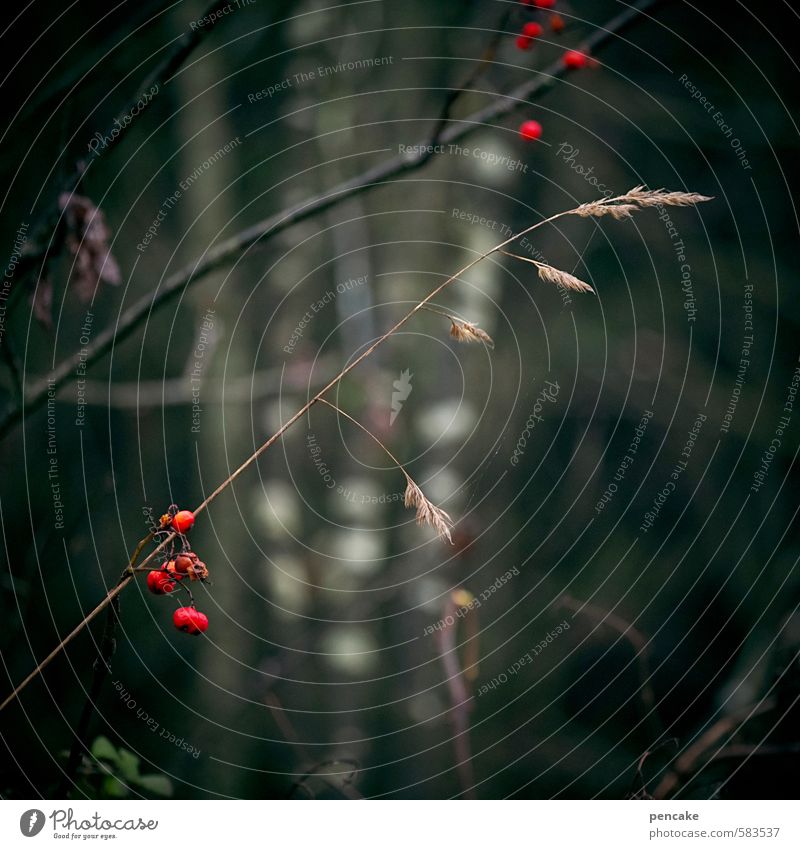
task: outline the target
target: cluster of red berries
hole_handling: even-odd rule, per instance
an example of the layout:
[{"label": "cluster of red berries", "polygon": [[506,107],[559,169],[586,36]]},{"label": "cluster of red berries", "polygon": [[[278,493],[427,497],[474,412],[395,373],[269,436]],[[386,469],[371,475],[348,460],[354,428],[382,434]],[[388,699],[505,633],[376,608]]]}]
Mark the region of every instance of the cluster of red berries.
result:
[{"label": "cluster of red berries", "polygon": [[184,537],[194,524],[195,518],[193,512],[186,510],[179,510],[173,507],[161,519],[157,534],[174,531],[181,540],[182,548],[177,552],[171,552],[167,559],[156,569],[149,572],[147,578],[147,585],[150,592],[156,595],[169,595],[178,587],[188,591],[191,605],[177,608],[173,615],[173,623],[177,629],[189,634],[196,635],[206,631],[209,623],[206,615],[195,608],[191,591],[184,581],[187,577],[190,582],[207,580],[209,573],[207,567],[193,551],[189,550]]},{"label": "cluster of red berries", "polygon": [[[545,30],[542,24],[536,21],[530,21],[525,23],[516,40],[517,47],[522,50],[530,50],[536,39],[541,36]],[[519,126],[519,134],[525,141],[534,141],[540,139],[543,133],[542,125],[537,120],[526,120]],[[569,69],[576,69],[585,67],[590,60],[583,52],[576,50],[567,50],[561,59],[565,67]],[[541,10],[550,10],[556,5],[556,0],[522,0],[523,4]],[[552,13],[549,20],[551,30],[557,34],[562,33],[566,25],[563,18],[558,13]]]},{"label": "cluster of red berries", "polygon": [[516,42],[517,47],[522,50],[529,50],[533,45],[535,39],[543,34],[543,28],[538,22],[527,22],[523,27],[521,34],[517,37]]}]

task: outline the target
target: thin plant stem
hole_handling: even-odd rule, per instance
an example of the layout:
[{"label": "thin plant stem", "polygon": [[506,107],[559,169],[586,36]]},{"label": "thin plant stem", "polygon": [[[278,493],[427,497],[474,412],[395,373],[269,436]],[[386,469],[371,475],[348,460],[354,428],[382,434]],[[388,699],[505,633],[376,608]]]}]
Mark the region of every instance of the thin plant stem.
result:
[{"label": "thin plant stem", "polygon": [[368,357],[382,344],[402,327],[444,289],[490,255],[535,229],[558,218],[567,213],[562,212],[536,223],[513,235],[498,245],[480,254],[432,290],[429,294],[334,377],[254,452],[194,510],[195,514],[200,513],[286,432],[291,426],[308,412],[329,390],[335,386],[351,371]]},{"label": "thin plant stem", "polygon": [[[199,514],[204,510],[237,479],[295,423],[300,419],[351,371],[362,362],[420,311],[425,309],[438,294],[493,253],[502,253],[505,247],[542,226],[553,222],[567,215],[584,215],[584,205],[549,216],[512,235],[497,245],[481,253],[436,287],[356,358],[346,366],[295,413],[195,508],[194,513]],[[147,565],[179,535],[170,532],[147,556],[138,567],[134,567],[135,559],[145,544],[155,536],[153,532],[141,541],[116,587],[75,628],[0,705],[1,712],[59,653],[87,625],[130,583],[136,572],[146,571]],[[628,200],[631,193],[597,201],[597,206],[607,207]],[[710,199],[699,195],[693,195],[691,203]],[[669,202],[663,194],[656,192],[660,201]],[[679,205],[689,205],[689,202],[675,201]]]},{"label": "thin plant stem", "polygon": [[119,620],[119,595],[117,595],[106,610],[106,620],[96,660],[94,666],[92,682],[76,730],[74,739],[61,782],[60,796],[66,797],[79,766],[82,752],[87,746],[90,725],[103,684],[109,673],[111,661],[116,649],[116,627]]},{"label": "thin plant stem", "polygon": [[[775,709],[775,698],[765,698],[755,704],[750,704],[719,719],[704,732],[675,761],[671,769],[662,779],[653,794],[654,799],[667,799],[698,770],[703,758],[725,737],[739,730],[751,719]],[[722,743],[718,751],[725,747]]]},{"label": "thin plant stem", "polygon": [[650,727],[651,732],[657,739],[662,731],[662,724],[657,710],[656,699],[652,684],[652,674],[650,670],[649,649],[649,641],[636,627],[618,615],[597,605],[577,599],[568,594],[562,597],[561,605],[576,614],[585,616],[601,626],[603,625],[617,632],[632,647],[639,681],[638,695],[644,720]]},{"label": "thin plant stem", "polygon": [[55,657],[90,623],[108,606],[133,579],[133,574],[128,574],[126,578],[115,586],[106,596],[46,657],[14,690],[0,705],[0,712],[20,694],[23,689],[44,670]]},{"label": "thin plant stem", "polygon": [[450,313],[432,306],[426,305],[423,309],[429,312],[440,315],[447,318],[452,321],[458,320],[457,317]]},{"label": "thin plant stem", "polygon": [[403,465],[383,442],[361,423],[336,405],[323,398],[319,398],[320,403],[324,404],[336,411],[340,415],[347,419],[354,424],[377,444],[396,465],[408,480],[413,480]]},{"label": "thin plant stem", "polygon": [[[446,625],[437,635],[440,657],[446,677],[446,681],[451,704],[449,712],[453,731],[452,740],[455,758],[455,767],[458,774],[463,796],[467,799],[475,799],[474,774],[469,736],[469,715],[473,706],[473,700],[465,680],[465,676],[458,659],[457,654],[455,625]],[[448,598],[444,610],[444,619],[455,615],[457,610],[452,598]]]},{"label": "thin plant stem", "polygon": [[[108,592],[106,596],[48,655],[14,690],[0,705],[0,712],[12,701],[13,701],[26,686],[45,669],[56,656],[118,596],[134,577],[134,566],[139,554],[146,544],[152,540],[154,536],[153,531],[139,542],[129,562],[128,566],[121,576],[116,586]],[[157,549],[142,562],[150,561],[156,555]]]}]

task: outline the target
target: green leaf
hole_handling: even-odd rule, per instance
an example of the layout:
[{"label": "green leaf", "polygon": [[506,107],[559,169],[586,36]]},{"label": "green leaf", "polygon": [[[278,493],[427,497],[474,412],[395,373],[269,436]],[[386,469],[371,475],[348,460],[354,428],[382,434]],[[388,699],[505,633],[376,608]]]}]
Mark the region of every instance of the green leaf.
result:
[{"label": "green leaf", "polygon": [[117,751],[111,742],[106,737],[101,735],[96,738],[92,745],[91,752],[95,759],[101,759],[117,763],[119,759]]},{"label": "green leaf", "polygon": [[108,798],[125,798],[128,794],[128,789],[116,776],[109,776],[104,779],[102,787],[104,796]]},{"label": "green leaf", "polygon": [[170,798],[173,794],[173,784],[167,776],[160,774],[148,774],[139,777],[137,781],[138,786],[151,793]]},{"label": "green leaf", "polygon": [[139,778],[139,769],[140,759],[130,751],[120,747],[118,754],[118,766],[119,772],[123,778],[129,781],[137,781]]}]

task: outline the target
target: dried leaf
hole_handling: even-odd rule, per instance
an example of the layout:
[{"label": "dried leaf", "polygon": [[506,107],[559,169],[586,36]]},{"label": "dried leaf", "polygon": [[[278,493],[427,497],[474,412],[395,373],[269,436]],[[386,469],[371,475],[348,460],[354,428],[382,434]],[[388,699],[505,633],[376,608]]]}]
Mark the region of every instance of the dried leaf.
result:
[{"label": "dried leaf", "polygon": [[70,283],[75,287],[79,299],[85,303],[91,300],[100,282],[117,285],[122,282],[119,267],[110,250],[109,243],[111,233],[106,223],[104,213],[87,197],[65,193],[60,196],[59,202],[64,214],[64,226],[66,231],[64,241],[66,248],[74,257],[72,266]]}]

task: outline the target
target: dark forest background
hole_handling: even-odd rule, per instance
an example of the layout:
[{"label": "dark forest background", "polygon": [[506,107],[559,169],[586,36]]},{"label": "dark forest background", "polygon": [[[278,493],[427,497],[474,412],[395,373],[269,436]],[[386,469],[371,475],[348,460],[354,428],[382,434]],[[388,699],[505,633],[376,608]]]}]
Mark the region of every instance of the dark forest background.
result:
[{"label": "dark forest background", "polygon": [[[796,793],[800,628],[796,530],[800,404],[785,411],[800,353],[800,300],[797,296],[797,13],[789,4],[691,3],[664,3],[597,52],[598,65],[573,73],[499,123],[478,128],[460,143],[507,159],[511,167],[448,152],[262,240],[152,312],[81,376],[77,369],[50,400],[6,427],[0,447],[0,695],[4,696],[100,600],[147,529],[145,513],[196,505],[317,388],[434,286],[504,235],[599,195],[584,170],[617,194],[638,184],[714,195],[713,203],[670,211],[686,260],[655,210],[625,222],[572,218],[534,232],[532,249],[593,285],[598,295],[565,294],[536,278],[534,268],[494,255],[436,301],[490,332],[496,349],[457,345],[440,315],[421,314],[341,383],[335,401],[384,440],[433,499],[457,519],[453,549],[436,540],[398,500],[405,481],[365,435],[319,406],[199,517],[190,539],[211,570],[213,584],[196,595],[212,626],[196,640],[171,628],[173,601],[148,595],[142,580],[122,595],[116,651],[92,721],[73,796],[280,797],[478,797],[787,796]],[[79,191],[104,213],[119,279],[97,282],[93,254],[77,272],[68,249],[14,273],[0,343],[0,415],[6,415],[60,363],[90,341],[175,272],[252,224],[317,196],[433,134],[450,93],[468,79],[500,28],[495,55],[452,105],[449,127],[525,82],[626,7],[616,1],[557,4],[568,27],[523,53],[513,41],[530,11],[501,2],[254,2],[229,10],[167,81],[118,145],[92,158],[87,145],[144,90],[141,84],[206,10],[201,2],[80,3],[26,3],[3,12],[2,254],[6,262],[25,224],[26,251],[58,238],[58,197],[80,160],[90,164]],[[0,794],[5,797],[61,796],[65,756],[85,700],[102,626],[100,619],[0,714]],[[486,601],[446,634],[428,633],[462,589]],[[559,385],[514,466],[512,456],[547,379]],[[597,510],[647,411],[653,411],[632,462],[602,510]],[[478,694],[566,620],[571,624],[505,683]],[[702,415],[688,460],[650,527],[644,525]],[[390,426],[393,385],[407,369],[413,388]],[[526,144],[516,130],[526,117],[541,121],[542,141]],[[473,700],[454,710],[453,661]],[[292,343],[305,312],[330,296]],[[294,76],[343,63],[345,68],[311,79]],[[675,763],[710,728],[712,739]],[[156,236],[138,248],[162,209]],[[498,225],[462,221],[454,209]],[[167,201],[199,169],[179,200]],[[271,97],[255,95],[288,79]]]}]

